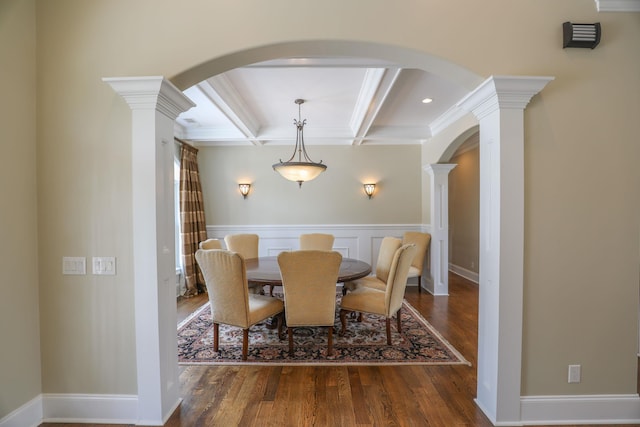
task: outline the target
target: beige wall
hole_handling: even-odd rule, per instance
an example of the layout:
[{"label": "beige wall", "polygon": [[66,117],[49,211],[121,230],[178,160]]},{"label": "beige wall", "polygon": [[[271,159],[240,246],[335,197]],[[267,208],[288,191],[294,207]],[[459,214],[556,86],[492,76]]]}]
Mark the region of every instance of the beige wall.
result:
[{"label": "beige wall", "polygon": [[479,147],[477,143],[477,133],[473,138],[476,142],[474,148],[463,150],[448,162],[457,165],[449,174],[449,224],[450,228],[449,237],[450,241],[449,248],[450,255],[449,263],[475,273],[479,271],[479,184]]},{"label": "beige wall", "polygon": [[2,197],[0,212],[0,234],[2,242],[0,249],[0,335],[0,418],[41,393],[40,344],[38,276],[36,173],[36,135],[34,119],[36,111],[36,72],[35,3],[31,1],[2,1],[0,6],[0,90],[3,99],[0,103],[0,128],[2,132],[0,139],[3,163],[0,169],[0,193]]},{"label": "beige wall", "polygon": [[[204,196],[207,225],[276,224],[419,224],[421,211],[420,146],[415,145],[395,146],[312,146],[306,148],[314,161],[321,161],[329,167],[320,177],[297,188],[298,184],[284,179],[272,169],[272,164],[289,157],[293,148],[288,146],[264,147],[201,147],[198,156]],[[366,181],[377,183],[376,193],[370,201],[364,192],[363,185]],[[240,182],[252,183],[251,192],[246,200],[239,195],[238,186]]]},{"label": "beige wall", "polygon": [[[289,0],[249,1],[51,0],[36,2],[37,30],[37,122],[39,259],[41,308],[43,391],[53,393],[136,393],[132,279],[130,113],[124,102],[102,81],[101,77],[149,75],[178,76],[196,65],[246,49],[292,41],[343,40],[373,43],[362,55],[393,52],[396,45],[416,54],[453,62],[483,78],[493,75],[549,75],[557,77],[530,104],[525,113],[525,254],[523,395],[635,393],[638,311],[640,181],[638,132],[640,56],[635,54],[640,36],[637,13],[597,13],[591,0],[568,0],[423,2],[366,0],[302,3]],[[33,2],[2,2],[1,31],[12,33],[1,41],[2,57],[25,64],[3,81],[9,94],[19,93],[26,104],[14,110],[4,131],[14,132],[8,147],[28,157],[10,162],[26,176],[3,184],[3,193],[27,197],[18,211],[2,209],[15,220],[10,231],[26,231],[5,241],[15,255],[7,260],[12,276],[3,278],[3,303],[11,296],[11,314],[33,313],[36,297],[33,258],[34,226],[33,139],[33,67]],[[118,275],[110,277],[60,275],[60,263],[63,256],[117,256]],[[596,49],[561,49],[561,22],[602,22],[603,40]],[[0,416],[37,393],[37,355],[10,368],[31,384],[1,408]],[[366,208],[396,194],[381,187],[380,198],[367,202],[354,185],[354,198],[366,207],[356,217],[368,215]],[[25,349],[37,350],[37,325],[20,327]],[[567,364],[582,363],[583,381],[579,384],[566,384]],[[263,183],[256,181],[255,193],[244,203],[256,203]],[[320,181],[302,189],[304,195],[325,185]],[[16,336],[15,332],[3,332],[3,343]],[[469,76],[458,80],[471,90]],[[24,35],[19,47],[13,41]],[[9,394],[3,382],[1,395]],[[236,192],[233,203],[242,202]],[[218,68],[232,66],[223,61]]]}]

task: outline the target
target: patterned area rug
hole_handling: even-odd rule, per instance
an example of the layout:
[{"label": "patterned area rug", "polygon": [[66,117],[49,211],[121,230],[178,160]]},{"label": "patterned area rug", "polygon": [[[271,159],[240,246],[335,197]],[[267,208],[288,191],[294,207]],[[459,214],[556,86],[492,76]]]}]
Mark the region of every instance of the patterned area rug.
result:
[{"label": "patterned area rug", "polygon": [[180,365],[239,365],[243,364],[282,365],[315,365],[356,364],[379,365],[412,364],[428,365],[471,364],[439,334],[411,305],[404,301],[402,311],[402,334],[397,333],[395,317],[391,322],[392,346],[386,345],[385,321],[381,316],[364,314],[362,322],[358,322],[354,319],[349,319],[345,336],[339,336],[340,322],[336,315],[333,349],[333,355],[327,357],[327,328],[294,328],[294,356],[289,355],[286,331],[283,340],[278,339],[277,329],[269,329],[266,322],[252,326],[249,331],[249,349],[247,362],[241,360],[242,342],[242,329],[220,324],[220,337],[219,352],[213,352],[213,327],[211,319],[210,305],[206,303],[178,326],[178,356]]}]

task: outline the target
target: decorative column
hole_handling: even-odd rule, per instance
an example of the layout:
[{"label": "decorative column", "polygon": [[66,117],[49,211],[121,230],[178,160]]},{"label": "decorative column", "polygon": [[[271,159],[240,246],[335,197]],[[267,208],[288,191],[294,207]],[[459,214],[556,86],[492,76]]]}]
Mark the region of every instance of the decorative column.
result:
[{"label": "decorative column", "polygon": [[480,123],[480,235],[478,347],[477,404],[495,425],[518,425],[521,418],[520,409],[522,356],[524,229],[524,110],[531,98],[545,87],[552,77],[527,77],[495,76],[488,79],[460,102],[458,107],[473,113]]},{"label": "decorative column", "polygon": [[130,78],[108,78],[102,79],[125,99],[132,111],[132,165],[133,255],[135,300],[136,356],[138,396],[136,425],[162,425],[180,403],[177,354],[175,287],[175,258],[173,176],[174,121],[177,116],[194,105],[183,93],[162,77],[134,77]]},{"label": "decorative column", "polygon": [[430,210],[431,222],[430,264],[431,266],[430,275],[425,282],[427,286],[427,290],[434,295],[448,295],[449,235],[448,192],[448,174],[458,165],[454,164],[431,164],[425,166],[424,169],[431,177],[431,206]]}]

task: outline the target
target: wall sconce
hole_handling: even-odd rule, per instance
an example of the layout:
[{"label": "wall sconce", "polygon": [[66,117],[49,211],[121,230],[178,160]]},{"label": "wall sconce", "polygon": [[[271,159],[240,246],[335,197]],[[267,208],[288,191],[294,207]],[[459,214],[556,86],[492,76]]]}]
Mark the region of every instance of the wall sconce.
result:
[{"label": "wall sconce", "polygon": [[369,184],[364,184],[364,190],[370,200],[375,190],[376,184],[374,183],[367,183]]},{"label": "wall sconce", "polygon": [[571,47],[578,48],[587,48],[594,49],[599,44],[601,36],[601,27],[600,23],[588,24],[579,24],[568,22],[563,22],[563,48]]},{"label": "wall sconce", "polygon": [[242,184],[238,184],[240,192],[242,195],[245,200],[249,192],[251,185],[252,184],[244,183],[240,183]]}]

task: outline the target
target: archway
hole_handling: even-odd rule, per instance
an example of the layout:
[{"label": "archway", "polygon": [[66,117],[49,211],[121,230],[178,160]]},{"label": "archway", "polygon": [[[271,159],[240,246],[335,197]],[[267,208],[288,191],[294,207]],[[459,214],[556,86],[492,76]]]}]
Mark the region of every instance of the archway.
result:
[{"label": "archway", "polygon": [[[172,78],[182,90],[198,81],[232,68],[269,59],[315,55],[365,57],[376,58],[446,76],[472,92],[455,106],[474,115],[480,121],[481,168],[481,241],[484,257],[481,261],[481,281],[478,359],[478,404],[494,423],[516,422],[520,420],[520,401],[524,208],[523,203],[524,180],[522,167],[524,152],[523,111],[530,99],[545,86],[549,78],[521,77],[490,78],[478,85],[480,78],[463,68],[426,54],[400,48],[361,42],[314,41],[277,44],[235,53],[199,65]],[[132,111],[134,251],[136,302],[136,335],[138,382],[138,420],[150,423],[162,423],[179,403],[175,333],[175,302],[168,282],[172,272],[163,267],[173,261],[173,205],[172,186],[172,150],[166,149],[173,136],[173,122],[179,113],[189,108],[190,102],[175,86],[161,77],[105,79],[130,105]]]}]

